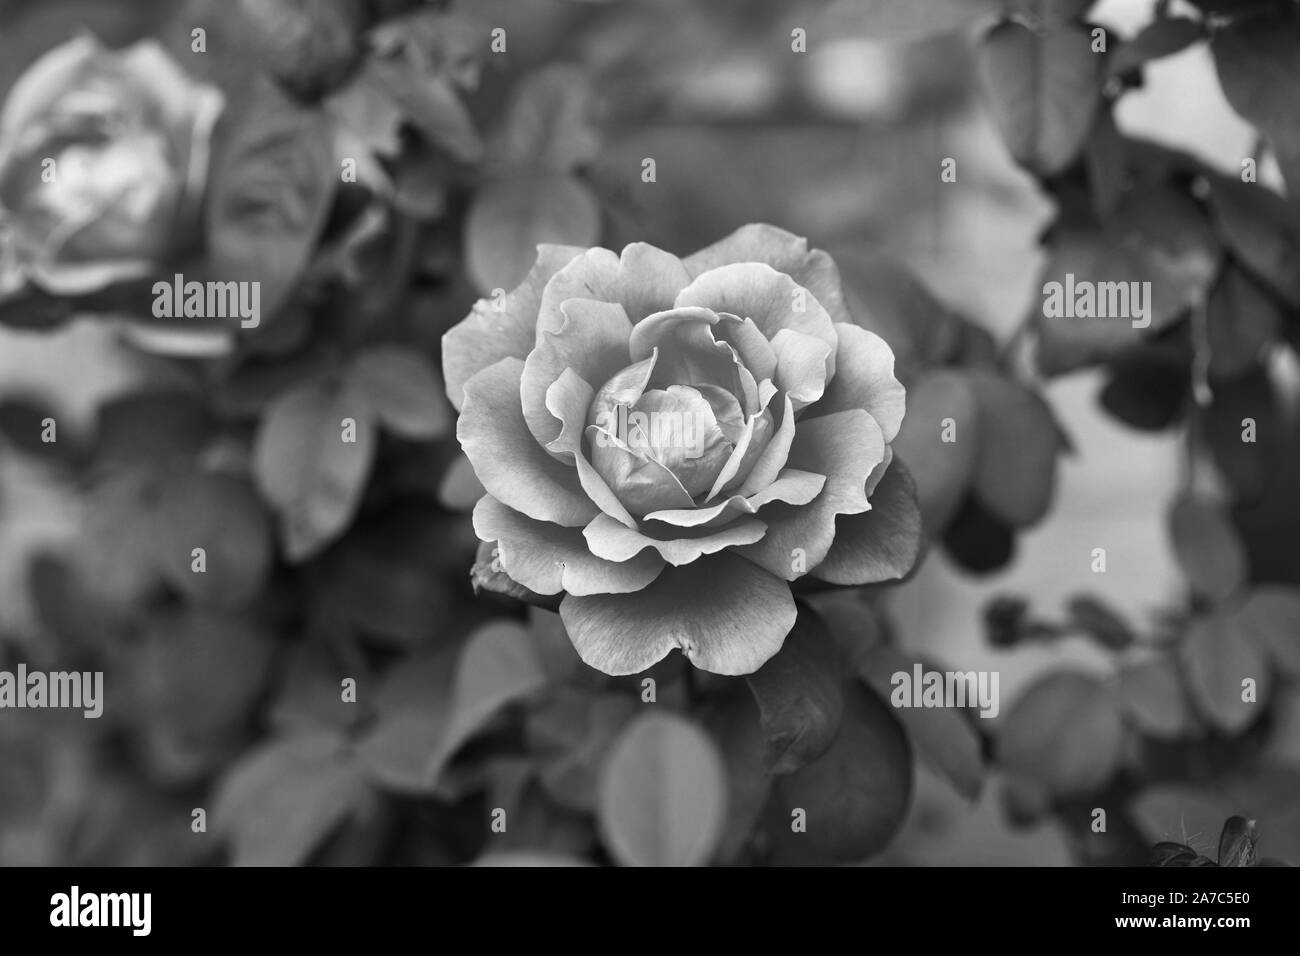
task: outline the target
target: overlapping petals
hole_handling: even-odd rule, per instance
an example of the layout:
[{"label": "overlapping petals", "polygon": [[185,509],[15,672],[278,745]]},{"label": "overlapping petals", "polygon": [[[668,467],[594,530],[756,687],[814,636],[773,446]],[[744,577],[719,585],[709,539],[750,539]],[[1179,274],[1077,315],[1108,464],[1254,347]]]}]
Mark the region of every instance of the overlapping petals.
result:
[{"label": "overlapping petals", "polygon": [[917,557],[921,528],[910,478],[890,448],[906,409],[890,346],[849,316],[833,260],[789,232],[752,224],[684,260],[643,243],[612,251],[544,245],[525,282],[504,298],[483,301],[443,339],[444,368],[450,399],[461,412],[457,436],[487,493],[475,509],[475,532],[495,544],[502,571],[539,595],[564,595],[559,610],[573,644],[585,662],[611,675],[641,672],[677,648],[697,667],[720,674],[750,674],[779,650],[796,617],[791,583],[808,574],[838,586],[874,583],[906,575]]}]

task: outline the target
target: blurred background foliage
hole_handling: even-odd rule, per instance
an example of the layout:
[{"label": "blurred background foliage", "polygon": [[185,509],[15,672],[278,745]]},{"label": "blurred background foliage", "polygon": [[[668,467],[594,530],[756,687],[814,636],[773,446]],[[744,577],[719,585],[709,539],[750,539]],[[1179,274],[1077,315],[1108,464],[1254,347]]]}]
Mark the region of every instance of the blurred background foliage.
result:
[{"label": "blurred background foliage", "polygon": [[[1300,62],[1295,5],[1285,0],[939,2],[724,0],[366,2],[0,0],[0,92],[44,52],[85,28],[113,48],[154,36],[191,72],[228,92],[209,195],[208,257],[217,274],[259,276],[271,302],[261,328],[220,357],[187,357],[192,329],[158,329],[111,295],[58,301],[29,290],[0,305],[0,665],[106,671],[105,718],[10,710],[0,720],[0,862],[101,864],[558,862],[991,864],[1144,863],[1159,840],[1192,847],[1160,860],[1244,859],[1228,817],[1255,819],[1261,860],[1300,860],[1300,565],[1296,557],[1297,221],[1293,206]],[[896,449],[916,475],[932,548],[906,583],[813,595],[775,666],[745,680],[686,673],[675,656],[653,670],[658,699],[647,705],[640,679],[604,677],[579,663],[555,615],[470,586],[478,548],[466,511],[480,491],[460,454],[436,372],[439,338],[477,299],[522,278],[538,240],[619,247],[640,240],[686,254],[753,220],[779,224],[835,255],[856,310],[894,346],[910,409]],[[1159,315],[1146,332],[1044,320],[1041,283],[1066,273],[1154,282]],[[888,708],[889,675],[914,664],[1001,673],[1000,717]],[[261,244],[227,197],[268,169],[286,179]],[[367,447],[364,471],[330,457],[341,417],[356,416]],[[939,420],[953,415],[965,431],[956,446],[938,445]],[[357,158],[358,183],[339,183],[334,156]],[[828,684],[828,658],[845,661],[858,680]],[[206,575],[188,570],[194,540],[208,541]],[[1259,160],[1259,185],[1239,181],[1242,157]],[[38,440],[44,417],[58,419],[58,443]],[[1257,679],[1257,703],[1241,702],[1240,677]],[[1088,49],[1094,24],[1106,27],[1107,51]],[[792,836],[792,807],[818,823]],[[1244,417],[1258,422],[1257,442],[1240,441]],[[207,53],[191,52],[194,28],[207,30]]]}]

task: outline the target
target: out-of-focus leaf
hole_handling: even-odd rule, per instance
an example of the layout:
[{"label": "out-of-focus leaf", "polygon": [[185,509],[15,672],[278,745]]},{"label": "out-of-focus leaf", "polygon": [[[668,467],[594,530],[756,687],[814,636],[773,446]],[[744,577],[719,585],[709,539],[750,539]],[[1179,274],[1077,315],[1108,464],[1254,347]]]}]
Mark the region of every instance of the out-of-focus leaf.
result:
[{"label": "out-of-focus leaf", "polygon": [[220,783],[213,810],[215,829],[230,841],[235,865],[260,866],[290,866],[303,864],[331,833],[348,819],[371,812],[376,798],[358,767],[350,758],[345,739],[335,734],[326,732],[276,739],[246,754]]},{"label": "out-of-focus leaf", "polygon": [[1209,372],[1212,379],[1234,378],[1256,368],[1264,361],[1268,347],[1275,341],[1286,318],[1283,306],[1242,269],[1229,265],[1208,298],[1206,321],[1207,343],[1210,355]]},{"label": "out-of-focus leaf", "polygon": [[[346,530],[358,508],[377,449],[370,407],[335,384],[316,381],[303,384],[277,397],[266,412],[255,439],[253,470],[260,491],[279,516],[285,555],[292,562],[304,561],[317,553]],[[355,421],[355,442],[344,442],[343,419]]]},{"label": "out-of-focus leaf", "polygon": [[1068,799],[1087,796],[1103,788],[1110,780],[1121,758],[1124,729],[1119,709],[1110,691],[1095,679],[1082,673],[1058,672],[1044,677],[1029,687],[1014,704],[1001,729],[997,747],[1000,765],[1010,777],[1022,777],[1040,786],[1051,796]]},{"label": "out-of-focus leaf", "polygon": [[1070,599],[1067,606],[1073,626],[1083,629],[1103,646],[1111,650],[1118,650],[1129,646],[1134,640],[1134,635],[1130,627],[1116,611],[1096,597],[1080,595]]},{"label": "out-of-focus leaf", "polygon": [[[1117,357],[1175,321],[1207,296],[1222,259],[1219,243],[1195,200],[1170,186],[1146,186],[1128,191],[1103,226],[1091,221],[1067,221],[1059,224],[1053,233],[1050,258],[1041,275],[1044,300],[1035,306],[1039,332],[1037,363],[1044,374],[1055,375]],[[1079,315],[1080,293],[1092,292],[1093,315]],[[1062,308],[1049,310],[1048,286],[1055,297],[1058,289]]]},{"label": "out-of-focus leaf", "polygon": [[598,202],[586,184],[570,176],[553,174],[516,175],[490,181],[475,196],[465,224],[466,267],[478,290],[487,296],[495,288],[512,289],[520,283],[537,258],[537,245],[544,243],[590,246],[599,238],[600,210]]},{"label": "out-of-focus leaf", "polygon": [[968,377],[979,409],[980,431],[973,482],[973,492],[991,513],[1014,527],[1021,527],[1037,521],[1047,512],[1055,486],[1056,460],[1062,448],[1060,433],[1050,410],[1041,396],[1016,383],[990,372],[975,369]]},{"label": "out-of-focus leaf", "polygon": [[[1237,616],[1221,612],[1195,621],[1189,628],[1178,649],[1186,675],[1188,692],[1198,711],[1217,728],[1228,733],[1237,733],[1243,730],[1265,711],[1272,687],[1272,676],[1268,659],[1243,630]],[[1254,681],[1254,691],[1249,701],[1243,683],[1247,679]]]},{"label": "out-of-focus leaf", "polygon": [[1300,588],[1282,585],[1264,585],[1252,590],[1239,608],[1232,613],[1235,627],[1252,640],[1269,656],[1280,674],[1293,679],[1300,679]]},{"label": "out-of-focus leaf", "polygon": [[1173,738],[1187,735],[1198,726],[1184,688],[1182,676],[1175,661],[1169,657],[1159,657],[1121,668],[1118,675],[1118,694],[1120,703],[1135,725],[1143,732],[1159,738]]},{"label": "out-of-focus leaf", "polygon": [[[159,570],[178,592],[201,604],[229,608],[244,606],[256,596],[265,582],[270,569],[273,547],[268,517],[249,484],[230,475],[195,473],[166,482],[158,506],[156,552]],[[193,549],[204,548],[204,572],[195,572]]]},{"label": "out-of-focus leaf", "polygon": [[431,789],[425,773],[430,755],[437,750],[448,726],[456,655],[451,647],[441,647],[413,655],[391,671],[379,686],[375,695],[376,722],[356,743],[357,760],[378,786],[404,793],[427,793]]},{"label": "out-of-focus leaf", "polygon": [[563,806],[585,812],[595,810],[598,778],[601,766],[614,739],[641,705],[636,699],[625,694],[607,693],[594,696],[584,690],[562,685],[547,702],[529,717],[527,728],[530,751],[538,758],[540,781],[551,797]]},{"label": "out-of-focus leaf", "polygon": [[620,864],[630,866],[695,866],[707,863],[717,849],[724,832],[728,803],[726,768],[713,740],[692,721],[670,712],[649,711],[629,724],[614,744],[604,764],[600,777],[597,813],[601,833],[610,852]]},{"label": "out-of-focus leaf", "polygon": [[1073,24],[1039,33],[1019,23],[1007,20],[992,29],[982,40],[977,50],[978,74],[989,108],[1014,159],[1043,176],[1058,173],[1072,162],[1083,145],[1100,100],[1102,58],[1092,51],[1089,33]]},{"label": "out-of-focus leaf", "polygon": [[486,492],[478,478],[468,458],[462,454],[456,454],[439,482],[437,496],[439,503],[448,510],[459,512],[469,512]]},{"label": "out-of-focus leaf", "polygon": [[452,691],[452,702],[445,731],[437,746],[426,759],[424,780],[435,783],[454,754],[503,707],[533,693],[546,684],[547,678],[527,630],[514,622],[500,621],[483,626],[470,637],[459,659]]},{"label": "out-of-focus leaf", "polygon": [[[980,410],[969,376],[958,370],[938,369],[925,373],[909,386],[907,393],[907,413],[893,445],[896,455],[907,462],[915,481],[924,524],[931,534],[939,533],[951,519],[964,498],[974,473],[981,442]],[[951,436],[946,435],[946,419],[952,419]]]},{"label": "out-of-focus leaf", "polygon": [[444,76],[427,74],[415,63],[404,57],[371,59],[361,73],[362,77],[385,91],[392,101],[398,104],[413,125],[430,143],[443,149],[456,160],[465,163],[476,162],[483,154],[483,144],[470,115],[451,81]]},{"label": "out-of-focus leaf", "polygon": [[136,644],[130,646],[130,706],[136,731],[144,742],[155,770],[177,781],[193,780],[193,775],[210,769],[214,759],[224,757],[252,715],[252,708],[267,681],[274,643],[251,619],[193,610],[159,615],[150,620]]},{"label": "out-of-focus leaf", "polygon": [[1211,383],[1212,400],[1208,408],[1199,410],[1198,421],[1215,462],[1240,502],[1252,503],[1267,494],[1275,481],[1289,450],[1288,425],[1282,413],[1278,394],[1266,368],[1260,366],[1238,378]]},{"label": "out-of-focus leaf", "polygon": [[789,773],[817,758],[829,748],[836,735],[843,710],[842,669],[837,647],[824,626],[814,615],[800,615],[779,652],[754,673],[745,678],[755,698],[766,743],[767,769],[774,774]]},{"label": "out-of-focus leaf", "polygon": [[[907,733],[917,754],[924,763],[948,780],[961,795],[971,801],[978,799],[983,784],[984,772],[981,740],[969,721],[955,709],[903,707],[894,711]],[[897,673],[913,674],[914,661],[891,646],[881,643],[866,653],[858,673],[882,701],[889,701],[894,688],[893,675]],[[978,701],[970,701],[967,706],[977,706]]]},{"label": "out-of-focus leaf", "polygon": [[579,68],[566,64],[553,64],[523,78],[508,108],[497,146],[492,151],[492,161],[506,167],[551,171],[560,174],[567,174],[595,159],[601,141],[592,123],[592,92],[587,78]]},{"label": "out-of-focus leaf", "polygon": [[701,718],[718,745],[726,766],[728,799],[725,828],[718,852],[719,861],[725,864],[735,861],[744,849],[760,819],[774,779],[767,769],[767,742],[760,723],[757,707],[749,690],[734,683],[720,695],[710,700]]},{"label": "out-of-focus leaf", "polygon": [[863,258],[847,248],[838,258],[852,315],[857,323],[885,339],[895,351],[899,373],[904,375],[915,369],[950,363],[959,357],[966,322],[960,315],[942,303],[918,277],[903,263],[881,255]]},{"label": "out-of-focus leaf", "polygon": [[987,510],[974,494],[968,494],[944,532],[943,543],[952,559],[970,572],[985,573],[999,569],[1010,562],[1015,552],[1015,537],[1009,526]]},{"label": "out-of-focus leaf", "polygon": [[440,379],[432,364],[424,355],[410,349],[389,345],[369,349],[357,356],[347,371],[347,386],[357,392],[371,407],[378,422],[397,436],[413,440],[431,440],[446,433],[450,424],[450,416]]},{"label": "out-of-focus leaf", "polygon": [[1222,88],[1231,106],[1263,133],[1276,153],[1291,193],[1300,188],[1300,120],[1293,105],[1300,99],[1300,34],[1290,9],[1269,15],[1240,16],[1213,33],[1211,47]]},{"label": "out-of-focus leaf", "polygon": [[1121,76],[1139,67],[1144,63],[1179,52],[1206,36],[1206,30],[1200,22],[1186,17],[1170,17],[1157,20],[1143,29],[1130,41],[1122,44],[1109,59],[1108,70],[1111,76]]},{"label": "out-of-focus leaf", "polygon": [[1109,379],[1099,395],[1100,404],[1108,413],[1133,428],[1156,431],[1169,427],[1180,417],[1188,399],[1190,380],[1188,363],[1179,361],[1163,354],[1144,350],[1119,357],[1109,365]]},{"label": "out-of-focus leaf", "polygon": [[207,241],[212,279],[223,282],[239,281],[258,282],[260,318],[264,321],[277,312],[297,283],[323,227],[340,177],[333,154],[333,132],[324,112],[299,106],[264,82],[245,113],[235,118],[224,147],[216,152],[208,202]]},{"label": "out-of-focus leaf", "polygon": [[130,393],[107,401],[99,408],[96,429],[96,455],[101,462],[117,462],[137,465],[146,462],[161,462],[197,454],[214,435],[211,415],[195,396],[185,392],[159,391]]},{"label": "out-of-focus leaf", "polygon": [[825,755],[794,773],[777,779],[776,800],[784,812],[785,826],[790,827],[794,809],[806,812],[806,832],[792,834],[790,839],[805,840],[822,855],[843,861],[862,860],[884,849],[902,825],[912,793],[912,757],[904,730],[886,705],[855,681],[845,688],[845,708],[838,735]]},{"label": "out-of-focus leaf", "polygon": [[[88,452],[84,437],[73,430],[70,420],[59,424],[56,410],[38,398],[24,395],[9,395],[0,401],[0,435],[22,451],[54,463],[75,466],[83,461]],[[46,418],[55,421],[55,441],[44,441]]]},{"label": "out-of-focus leaf", "polygon": [[1002,11],[1003,4],[995,0],[935,0],[923,5],[905,0],[834,0],[817,21],[817,32],[824,36],[907,42],[959,31],[982,20],[991,20]]},{"label": "out-of-focus leaf", "polygon": [[1283,197],[1258,183],[1247,183],[1222,175],[1211,179],[1210,204],[1218,230],[1231,250],[1250,271],[1293,308],[1300,308],[1300,224],[1295,221]]},{"label": "out-of-focus leaf", "polygon": [[463,581],[459,554],[449,553],[447,520],[432,504],[422,500],[402,500],[372,515],[340,545],[323,558],[312,591],[317,612],[345,625],[350,624],[364,636],[405,648],[447,639],[448,608],[455,599],[448,581],[448,569]]},{"label": "out-of-focus leaf", "polygon": [[1248,573],[1248,555],[1226,512],[1213,502],[1185,492],[1175,500],[1169,515],[1170,537],[1175,556],[1192,589],[1196,592],[1216,600],[1224,600],[1242,586]]}]

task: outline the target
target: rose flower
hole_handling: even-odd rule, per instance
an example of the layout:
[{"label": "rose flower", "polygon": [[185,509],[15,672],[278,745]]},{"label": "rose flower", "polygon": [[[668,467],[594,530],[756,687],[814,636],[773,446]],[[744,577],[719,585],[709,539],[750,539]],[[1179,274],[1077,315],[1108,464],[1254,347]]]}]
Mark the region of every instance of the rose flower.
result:
[{"label": "rose flower", "polygon": [[486,491],[473,512],[477,535],[496,544],[499,566],[513,581],[541,595],[564,594],[558,610],[582,660],[607,674],[639,673],[678,648],[698,668],[728,676],[753,672],[780,649],[797,616],[790,583],[806,574],[835,585],[859,585],[902,577],[916,560],[920,533],[912,481],[890,450],[904,414],[906,392],[894,376],[890,346],[850,317],[832,258],[789,233],[767,225],[750,225],[684,260],[642,242],[614,252],[544,245],[530,274],[510,295],[482,301],[442,341],[448,395],[459,410],[458,439]]}]

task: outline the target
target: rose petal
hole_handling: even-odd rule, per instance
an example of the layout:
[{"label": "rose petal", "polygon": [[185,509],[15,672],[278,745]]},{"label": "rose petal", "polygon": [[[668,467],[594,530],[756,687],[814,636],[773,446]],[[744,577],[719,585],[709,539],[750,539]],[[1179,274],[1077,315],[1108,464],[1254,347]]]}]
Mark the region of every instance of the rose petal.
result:
[{"label": "rose petal", "polygon": [[620,257],[604,248],[590,249],[574,259],[553,276],[542,296],[538,316],[538,332],[558,329],[563,321],[558,307],[568,298],[590,298],[622,304],[634,325],[649,314],[670,308],[676,295],[691,280],[680,260],[668,253],[644,243],[635,243],[626,247]]},{"label": "rose petal", "polygon": [[571,370],[566,370],[547,391],[546,408],[563,423],[560,435],[547,445],[547,449],[561,460],[575,465],[583,490],[601,511],[632,528],[637,526],[636,520],[630,515],[592,465],[581,447],[586,426],[585,419],[595,394],[592,387]]},{"label": "rose petal", "polygon": [[787,583],[728,553],[707,559],[708,588],[700,587],[699,567],[683,571],[668,568],[646,589],[627,595],[566,596],[559,612],[578,655],[590,666],[610,675],[638,674],[664,658],[673,648],[679,648],[698,669],[733,676],[752,673],[779,651],[796,618],[796,609]]},{"label": "rose petal", "polygon": [[626,561],[646,548],[653,548],[671,565],[678,566],[692,563],[704,555],[713,554],[726,548],[758,541],[763,536],[766,525],[758,519],[746,516],[720,529],[671,529],[675,534],[673,538],[659,539],[636,529],[631,529],[602,513],[596,516],[584,529],[583,533],[593,554],[611,561]]},{"label": "rose petal", "polygon": [[725,341],[734,347],[742,363],[757,381],[772,379],[775,374],[777,358],[768,339],[750,317],[742,319],[729,313],[720,313],[720,323],[714,329],[714,335],[720,341]]},{"label": "rose petal", "polygon": [[480,299],[474,305],[469,315],[446,333],[442,341],[443,372],[449,399],[458,411],[462,406],[465,383],[477,373],[507,357],[524,360],[536,344],[538,310],[544,288],[553,275],[584,251],[576,247],[543,244],[538,247],[538,258],[523,282],[515,289],[500,299]]},{"label": "rose petal", "polygon": [[805,239],[782,229],[766,224],[747,224],[718,242],[686,258],[683,262],[691,276],[695,277],[723,265],[744,262],[762,262],[791,277],[815,296],[835,322],[853,322],[846,304],[838,270],[830,256],[822,250],[809,250]]},{"label": "rose petal", "polygon": [[767,485],[762,491],[748,497],[738,494],[709,507],[658,511],[645,515],[647,521],[660,521],[680,527],[693,527],[700,526],[717,527],[739,514],[756,514],[764,504],[776,501],[797,505],[807,504],[816,498],[825,484],[825,476],[792,469],[785,469],[776,480]]},{"label": "rose petal", "polygon": [[914,483],[902,461],[895,461],[884,472],[871,496],[871,510],[862,513],[840,515],[836,520],[835,539],[826,556],[812,571],[817,578],[839,585],[861,585],[902,578],[914,567],[920,551],[922,538],[922,524]]},{"label": "rose petal", "polygon": [[772,340],[772,348],[777,357],[777,367],[774,383],[787,393],[796,412],[821,398],[826,388],[827,364],[830,349],[825,342],[812,336],[783,328]]},{"label": "rose petal", "polygon": [[626,593],[642,589],[657,577],[664,567],[664,562],[655,552],[647,550],[624,562],[611,562],[592,555],[580,530],[534,520],[504,505],[488,495],[480,499],[474,510],[474,528],[480,539],[497,543],[500,567],[516,582],[540,594],[555,594],[562,591],[577,595]]},{"label": "rose petal", "polygon": [[464,386],[464,405],[457,424],[457,438],[488,493],[504,504],[531,517],[571,527],[587,524],[599,511],[583,491],[575,471],[555,459],[536,443],[524,420],[518,397],[524,363],[517,358],[505,358],[474,375]]},{"label": "rose petal", "polygon": [[617,299],[624,307],[633,322],[638,323],[646,316],[669,308],[680,290],[690,283],[691,277],[681,260],[672,254],[645,243],[633,243],[624,248],[620,257],[619,267]]},{"label": "rose petal", "polygon": [[[634,450],[611,431],[594,425],[588,427],[586,436],[590,444],[593,467],[633,516],[640,516],[650,511],[666,508],[690,507],[694,501],[674,473],[665,465],[643,453]],[[650,439],[646,436],[640,440],[648,445]]]},{"label": "rose petal", "polygon": [[566,369],[572,369],[586,382],[604,382],[629,364],[628,340],[633,328],[621,305],[586,299],[571,299],[560,304],[565,323],[558,331],[543,333],[525,362],[521,388],[522,409],[530,430],[539,443],[548,444],[560,434],[560,424],[546,408],[546,392]]},{"label": "rose petal", "polygon": [[651,434],[648,454],[673,472],[692,499],[709,488],[730,455],[732,446],[719,427],[711,405],[696,389],[682,385],[675,385],[665,390],[651,390],[644,394],[630,414],[632,420],[641,415],[646,415]]},{"label": "rose petal", "polygon": [[839,337],[836,372],[823,397],[808,414],[818,416],[853,408],[865,408],[881,426],[886,442],[892,442],[900,429],[906,408],[906,391],[894,374],[894,355],[888,344],[880,336],[856,325],[842,323],[835,326]]},{"label": "rose petal", "polygon": [[617,410],[620,405],[630,408],[641,398],[654,372],[658,359],[657,349],[651,356],[626,367],[617,372],[601,385],[592,401],[587,414],[587,423],[611,430],[617,416]]},{"label": "rose petal", "polygon": [[[768,406],[771,400],[776,394],[776,387],[769,381],[765,381],[759,389],[759,410],[746,421],[745,428],[730,457],[717,477],[705,501],[711,501],[724,490],[742,482],[764,450],[770,438],[774,424],[773,416]],[[791,417],[791,429],[794,424]]]},{"label": "rose petal", "polygon": [[774,416],[767,433],[753,443],[753,448],[749,449],[738,473],[740,481],[737,493],[744,495],[752,495],[772,482],[786,465],[795,433],[795,420],[792,399],[787,395],[782,398],[780,423],[776,425]]},{"label": "rose petal", "polygon": [[823,561],[834,540],[836,515],[861,513],[870,507],[865,491],[866,482],[887,453],[879,424],[864,410],[849,410],[799,423],[791,449],[790,466],[828,477],[820,496],[809,505],[798,507],[775,503],[763,513],[769,529],[760,542],[736,549],[738,553],[785,580],[794,580]]},{"label": "rose petal", "polygon": [[770,341],[783,329],[801,332],[823,341],[829,350],[826,360],[826,374],[828,378],[834,373],[837,338],[833,323],[827,311],[812,294],[798,286],[790,276],[759,262],[746,262],[721,266],[701,274],[677,296],[674,307],[701,306],[751,319]]}]

